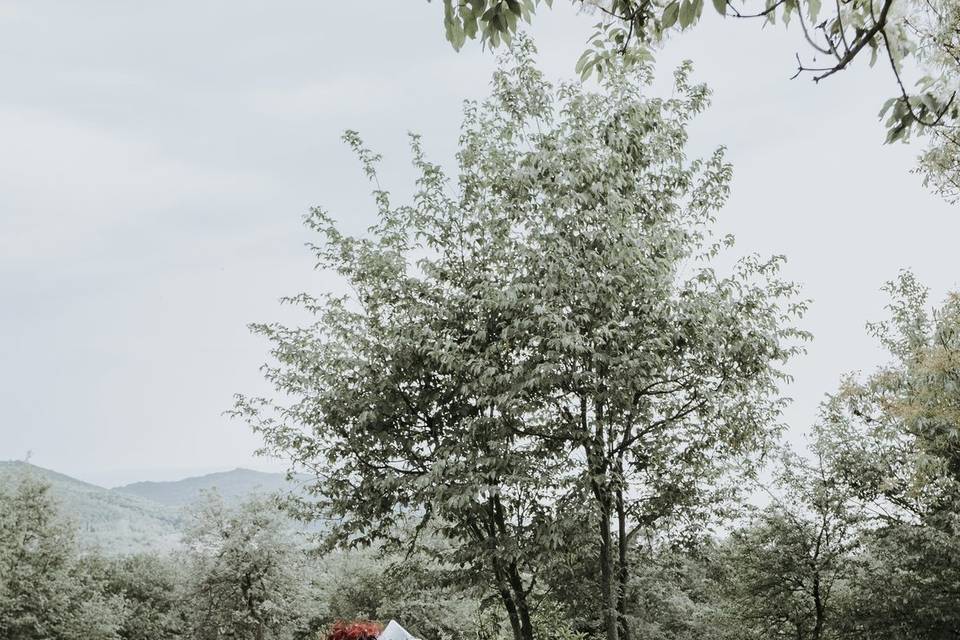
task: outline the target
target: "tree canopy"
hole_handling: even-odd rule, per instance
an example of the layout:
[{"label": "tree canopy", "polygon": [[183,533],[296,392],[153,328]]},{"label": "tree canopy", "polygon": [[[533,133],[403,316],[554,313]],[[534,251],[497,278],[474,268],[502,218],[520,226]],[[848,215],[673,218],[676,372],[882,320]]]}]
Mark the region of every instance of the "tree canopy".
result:
[{"label": "tree canopy", "polygon": [[688,65],[677,70],[673,98],[648,98],[649,72],[636,66],[606,73],[600,91],[590,93],[577,83],[551,87],[533,65],[534,46],[524,39],[494,77],[490,99],[466,105],[454,192],[440,167],[425,160],[418,137],[412,139],[414,163],[420,174],[412,204],[396,206],[376,179],[376,157],[352,131],[345,136],[372,182],[379,220],[367,237],[345,237],[327,213],[314,208],[307,222],[324,237],[314,248],[319,264],[347,280],[354,295],[317,299],[304,294],[293,298],[316,318],[309,326],[256,325],[255,330],[272,340],[275,363],[266,369],[278,399],[239,399],[237,409],[264,437],[269,449],[316,475],[301,513],[330,523],[330,541],[339,545],[375,542],[416,545],[423,531],[437,531],[454,545],[453,559],[497,590],[517,638],[533,637],[530,598],[539,592],[541,558],[563,546],[565,531],[584,526],[595,533],[599,594],[607,637],[630,636],[625,601],[634,538],[641,532],[703,523],[733,493],[730,478],[746,471],[750,456],[763,451],[777,430],[783,363],[799,350],[804,334],[793,325],[806,307],[793,284],[778,277],[782,258],[741,257],[724,273],[713,263],[734,241],[712,236],[713,216],[726,199],[731,171],[721,149],[705,160],[686,159],[686,125],[707,105],[708,89],[690,82]]},{"label": "tree canopy", "polygon": [[49,494],[49,485],[26,474],[10,488],[0,486],[0,636],[10,640],[115,640],[123,619],[122,604],[117,598],[106,593],[99,581],[83,570],[77,559],[73,528],[62,518],[55,502]]},{"label": "tree canopy", "polygon": [[910,272],[904,272],[886,287],[891,299],[888,319],[869,326],[889,353],[891,361],[866,377],[849,376],[824,406],[823,418],[815,433],[818,448],[823,451],[833,479],[867,515],[869,526],[861,533],[867,548],[865,568],[859,577],[864,594],[850,615],[861,630],[879,638],[945,638],[955,634],[960,622],[954,607],[945,604],[959,597],[960,571],[960,392],[960,297],[954,292],[939,306],[930,308],[927,291]]},{"label": "tree canopy", "polygon": [[300,574],[300,554],[289,538],[282,515],[274,502],[265,498],[254,498],[233,509],[226,507],[219,496],[213,495],[198,507],[185,541],[192,563],[188,596],[194,603],[190,624],[193,636],[199,640],[216,640],[223,637],[249,638],[256,640],[281,636],[295,618],[302,592],[297,579]]}]

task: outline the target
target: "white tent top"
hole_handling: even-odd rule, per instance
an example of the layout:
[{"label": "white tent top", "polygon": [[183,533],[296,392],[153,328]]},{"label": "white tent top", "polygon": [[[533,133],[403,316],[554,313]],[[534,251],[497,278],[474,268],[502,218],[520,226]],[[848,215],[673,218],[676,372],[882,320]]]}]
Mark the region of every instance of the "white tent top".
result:
[{"label": "white tent top", "polygon": [[394,620],[390,620],[382,632],[378,636],[377,640],[418,640],[408,632]]}]

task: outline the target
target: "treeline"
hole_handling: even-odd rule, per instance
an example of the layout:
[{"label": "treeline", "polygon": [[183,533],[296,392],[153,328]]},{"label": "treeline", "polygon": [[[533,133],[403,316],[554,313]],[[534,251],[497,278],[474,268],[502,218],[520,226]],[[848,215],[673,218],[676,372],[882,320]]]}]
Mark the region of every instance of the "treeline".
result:
[{"label": "treeline", "polygon": [[451,589],[422,558],[406,558],[402,565],[369,549],[318,555],[271,498],[256,498],[229,508],[216,495],[192,509],[189,529],[185,532],[181,551],[164,554],[141,553],[123,556],[77,546],[74,525],[62,516],[43,479],[26,474],[17,482],[0,487],[0,638],[7,640],[127,640],[302,639],[323,638],[335,620],[398,618],[428,637],[472,638],[485,623],[477,595]]},{"label": "treeline", "polygon": [[[632,636],[650,640],[726,640],[866,638],[888,640],[954,639],[960,626],[960,530],[960,488],[956,481],[957,439],[947,430],[952,410],[939,392],[951,387],[960,352],[960,299],[954,298],[933,317],[915,314],[921,293],[908,276],[897,287],[911,293],[894,304],[896,322],[884,327],[884,340],[905,347],[896,363],[859,382],[850,380],[827,402],[808,457],[785,453],[775,463],[766,506],[746,508],[719,534],[677,535],[647,531],[636,538],[624,607]],[[62,518],[43,481],[27,476],[0,491],[0,636],[7,640],[118,640],[321,639],[338,619],[399,620],[421,638],[458,640],[503,638],[511,632],[507,613],[484,577],[457,563],[455,551],[438,535],[424,546],[433,552],[387,552],[383,547],[319,553],[291,524],[275,499],[257,498],[230,508],[215,496],[195,507],[179,554],[114,556],[77,548],[71,524]],[[603,635],[605,622],[599,593],[598,544],[585,524],[542,560],[532,619],[534,637],[555,640],[585,640]],[[896,403],[888,393],[900,389]]]}]

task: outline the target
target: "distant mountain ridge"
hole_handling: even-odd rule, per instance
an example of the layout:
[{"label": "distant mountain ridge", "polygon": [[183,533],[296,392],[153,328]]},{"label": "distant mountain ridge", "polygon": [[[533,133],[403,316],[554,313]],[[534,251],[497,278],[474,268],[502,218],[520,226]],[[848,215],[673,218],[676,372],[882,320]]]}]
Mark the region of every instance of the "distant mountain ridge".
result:
[{"label": "distant mountain ridge", "polygon": [[186,516],[186,507],[202,498],[205,492],[216,491],[229,503],[236,503],[254,495],[287,491],[292,488],[283,474],[262,472],[239,468],[229,471],[165,482],[138,482],[110,489],[82,481],[58,472],[21,461],[0,461],[0,487],[8,487],[28,473],[51,484],[51,493],[58,502],[62,513],[76,525],[79,544],[85,547],[96,547],[112,555],[147,551],[170,551],[178,549]]},{"label": "distant mountain ridge", "polygon": [[128,484],[112,489],[116,493],[134,496],[168,506],[181,507],[188,505],[201,498],[206,491],[216,490],[227,502],[239,501],[254,494],[278,492],[288,490],[290,486],[283,474],[263,472],[240,468],[229,471],[213,473],[201,476],[191,477],[176,481],[145,481]]}]

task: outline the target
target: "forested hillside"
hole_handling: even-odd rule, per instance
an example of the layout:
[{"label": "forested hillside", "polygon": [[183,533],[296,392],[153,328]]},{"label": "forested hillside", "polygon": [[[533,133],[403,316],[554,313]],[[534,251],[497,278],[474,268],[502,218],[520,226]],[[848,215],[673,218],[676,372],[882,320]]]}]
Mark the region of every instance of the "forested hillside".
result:
[{"label": "forested hillside", "polygon": [[167,551],[179,548],[185,520],[185,509],[203,498],[206,492],[216,491],[227,502],[233,504],[259,494],[265,495],[284,491],[288,486],[283,474],[274,474],[242,469],[167,482],[140,482],[112,489],[97,486],[48,469],[20,461],[0,461],[0,486],[10,488],[26,475],[50,484],[50,495],[62,513],[75,526],[78,545],[85,548],[95,547],[110,555],[149,551]]},{"label": "forested hillside", "polygon": [[50,496],[59,504],[63,514],[76,526],[78,545],[85,547],[94,546],[115,554],[152,550],[163,551],[171,549],[179,544],[180,515],[177,509],[131,495],[127,495],[81,481],[54,471],[19,461],[0,462],[0,483],[9,488],[27,474],[50,484]]},{"label": "forested hillside", "polygon": [[241,501],[256,493],[270,494],[287,490],[291,487],[283,475],[238,468],[230,471],[215,473],[168,482],[137,482],[114,488],[114,493],[148,500],[161,505],[180,508],[197,501],[206,491],[215,490],[227,502]]}]

